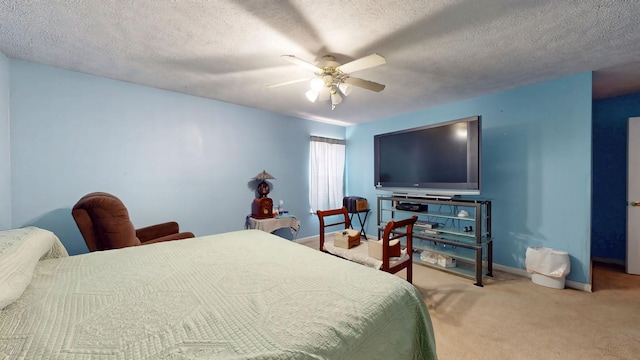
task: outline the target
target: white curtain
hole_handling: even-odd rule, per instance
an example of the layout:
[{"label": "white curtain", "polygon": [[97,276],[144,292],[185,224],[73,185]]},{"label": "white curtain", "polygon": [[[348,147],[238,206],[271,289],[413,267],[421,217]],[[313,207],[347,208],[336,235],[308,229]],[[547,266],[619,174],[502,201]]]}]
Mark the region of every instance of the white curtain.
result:
[{"label": "white curtain", "polygon": [[323,138],[312,136],[310,144],[310,202],[311,212],[314,213],[318,210],[325,210],[334,209],[342,207],[342,201],[344,194],[345,140]]}]

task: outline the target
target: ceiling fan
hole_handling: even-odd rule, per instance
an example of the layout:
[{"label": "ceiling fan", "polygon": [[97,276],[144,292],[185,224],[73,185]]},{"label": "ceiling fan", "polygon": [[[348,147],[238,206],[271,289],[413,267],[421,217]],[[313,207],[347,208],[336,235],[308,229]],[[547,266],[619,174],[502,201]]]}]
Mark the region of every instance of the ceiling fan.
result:
[{"label": "ceiling fan", "polygon": [[304,78],[271,85],[267,86],[271,88],[297,83],[311,79],[311,88],[305,94],[309,101],[314,102],[317,100],[324,101],[331,99],[331,109],[334,110],[337,105],[342,102],[342,95],[347,96],[350,94],[353,86],[377,92],[383,91],[385,85],[351,76],[350,73],[381,65],[386,63],[386,59],[378,54],[372,54],[341,65],[332,55],[326,55],[315,65],[296,57],[292,55],[281,55],[285,60],[309,70],[313,71],[316,77],[310,78]]}]

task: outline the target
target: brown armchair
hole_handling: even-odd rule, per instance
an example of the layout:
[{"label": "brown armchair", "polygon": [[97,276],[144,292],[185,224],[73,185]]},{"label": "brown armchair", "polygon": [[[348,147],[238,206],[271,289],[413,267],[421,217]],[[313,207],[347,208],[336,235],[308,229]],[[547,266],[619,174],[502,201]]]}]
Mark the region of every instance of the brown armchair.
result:
[{"label": "brown armchair", "polygon": [[135,229],[129,218],[128,212],[125,206],[116,196],[102,192],[94,192],[84,196],[73,206],[72,215],[90,251],[96,251],[121,248],[165,241],[193,238],[194,234],[190,232],[179,232],[179,225],[175,222],[168,222],[139,229]]}]

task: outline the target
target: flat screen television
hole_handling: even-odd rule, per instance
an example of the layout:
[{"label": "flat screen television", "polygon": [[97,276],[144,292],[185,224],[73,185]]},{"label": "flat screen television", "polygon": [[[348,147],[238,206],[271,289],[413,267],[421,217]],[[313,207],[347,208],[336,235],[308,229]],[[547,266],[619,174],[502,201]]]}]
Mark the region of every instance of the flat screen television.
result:
[{"label": "flat screen television", "polygon": [[374,184],[377,189],[410,194],[418,196],[440,196],[479,195],[481,190],[481,116],[475,116],[426,126],[376,135],[374,137]]}]

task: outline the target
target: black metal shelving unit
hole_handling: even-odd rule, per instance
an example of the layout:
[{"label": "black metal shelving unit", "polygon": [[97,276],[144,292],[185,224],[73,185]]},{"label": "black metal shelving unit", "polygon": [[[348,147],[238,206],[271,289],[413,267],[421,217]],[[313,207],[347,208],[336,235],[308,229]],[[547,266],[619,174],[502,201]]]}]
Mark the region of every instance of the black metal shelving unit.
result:
[{"label": "black metal shelving unit", "polygon": [[[393,194],[394,195],[379,195],[377,199],[377,213],[378,235],[379,239],[387,222],[396,219],[403,219],[414,215],[418,215],[418,222],[414,225],[413,242],[413,262],[469,278],[476,280],[474,285],[482,287],[484,276],[492,276],[492,251],[493,241],[491,235],[491,201],[487,200],[454,198],[432,198]],[[446,267],[438,264],[437,258],[448,260],[455,259],[455,267]],[[398,204],[409,204],[421,209],[415,211],[399,209]]]}]

